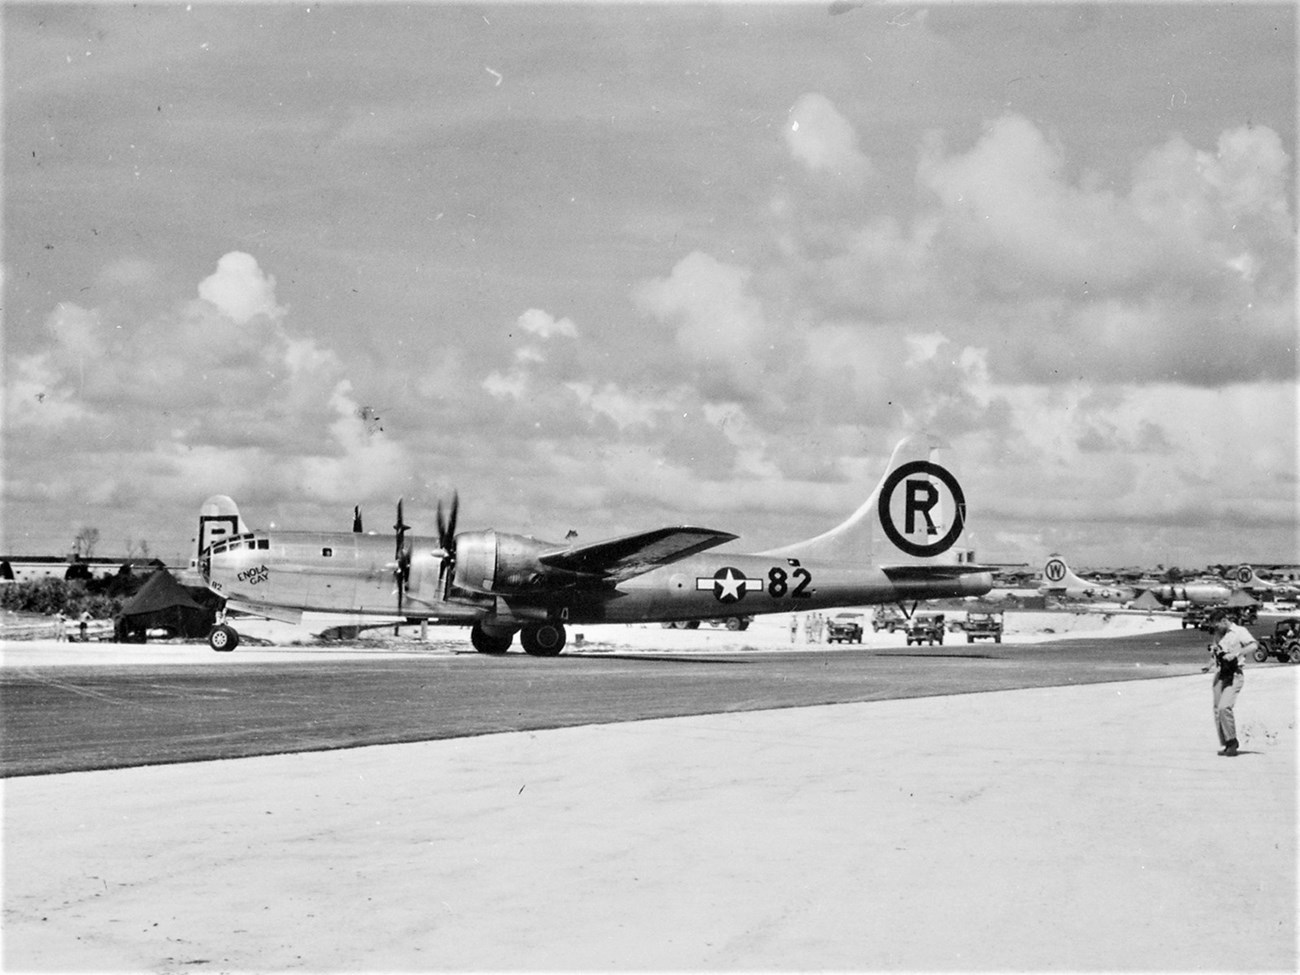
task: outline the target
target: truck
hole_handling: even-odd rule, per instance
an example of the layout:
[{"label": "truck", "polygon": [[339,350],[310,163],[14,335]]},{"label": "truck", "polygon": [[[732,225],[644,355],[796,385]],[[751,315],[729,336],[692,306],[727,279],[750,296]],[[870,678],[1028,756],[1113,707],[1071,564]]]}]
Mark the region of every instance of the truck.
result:
[{"label": "truck", "polygon": [[855,642],[861,644],[863,639],[862,613],[843,612],[838,614],[827,621],[825,638],[827,643],[841,642],[846,643]]},{"label": "truck", "polygon": [[873,631],[878,632],[883,629],[891,633],[898,629],[905,628],[907,621],[903,613],[898,607],[887,605],[882,605],[875,610],[872,620]]},{"label": "truck", "polygon": [[907,622],[906,629],[907,643],[910,647],[913,643],[918,645],[925,642],[931,645],[944,643],[945,628],[944,624],[945,616],[941,613],[916,613]]},{"label": "truck", "polygon": [[963,628],[966,634],[967,643],[972,643],[978,639],[992,639],[996,643],[1001,643],[1004,626],[1002,613],[986,613],[968,612]]},{"label": "truck", "polygon": [[1208,632],[1212,630],[1217,621],[1224,618],[1243,626],[1251,626],[1256,624],[1258,619],[1258,607],[1254,605],[1228,606],[1220,604],[1208,606],[1192,606],[1186,610],[1181,621],[1181,628],[1194,628]]},{"label": "truck", "polygon": [[1275,623],[1274,633],[1270,636],[1260,637],[1257,642],[1257,648],[1254,652],[1254,661],[1262,663],[1275,656],[1279,661],[1300,664],[1300,619],[1290,618]]}]

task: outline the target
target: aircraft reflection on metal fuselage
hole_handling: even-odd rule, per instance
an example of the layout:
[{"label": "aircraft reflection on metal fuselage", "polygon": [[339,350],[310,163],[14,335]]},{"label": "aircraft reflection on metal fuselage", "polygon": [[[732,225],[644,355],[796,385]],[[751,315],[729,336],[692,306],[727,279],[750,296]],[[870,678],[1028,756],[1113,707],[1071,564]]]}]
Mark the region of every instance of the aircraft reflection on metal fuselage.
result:
[{"label": "aircraft reflection on metal fuselage", "polygon": [[[755,555],[709,551],[738,537],[730,533],[695,527],[668,527],[588,544],[556,543],[494,531],[456,532],[457,503],[446,521],[439,505],[437,537],[407,535],[399,502],[395,536],[337,532],[252,532],[245,527],[232,500],[221,495],[208,500],[200,514],[199,565],[207,585],[226,600],[226,610],[294,621],[306,610],[471,626],[471,641],[481,653],[505,653],[517,632],[527,653],[544,656],[558,654],[566,643],[565,624],[656,622],[827,609],[832,607],[982,595],[992,588],[992,572],[982,566],[942,559],[965,529],[965,500],[955,476],[930,459],[935,443],[916,437],[899,443],[882,480],[861,507],[841,525],[815,538]],[[215,649],[232,649],[239,637],[222,618],[209,639]]]}]

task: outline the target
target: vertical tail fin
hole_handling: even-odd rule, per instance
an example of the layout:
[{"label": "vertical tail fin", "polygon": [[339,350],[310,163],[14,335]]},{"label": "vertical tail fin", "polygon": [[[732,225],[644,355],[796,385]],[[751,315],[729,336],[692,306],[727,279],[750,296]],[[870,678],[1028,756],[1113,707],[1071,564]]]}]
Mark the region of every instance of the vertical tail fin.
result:
[{"label": "vertical tail fin", "polygon": [[937,451],[946,445],[928,433],[907,438],[897,443],[883,476],[865,502],[842,524],[814,538],[763,553],[776,556],[857,562],[863,564],[953,564],[966,560],[966,551],[953,548],[965,527],[966,509],[964,494],[955,475],[935,461]]},{"label": "vertical tail fin", "polygon": [[199,557],[213,542],[239,534],[247,533],[248,529],[242,520],[235,502],[230,497],[223,495],[215,495],[207,499],[200,508],[198,526],[190,561],[190,568],[197,570]]},{"label": "vertical tail fin", "polygon": [[1252,565],[1245,562],[1233,571],[1232,576],[1236,583],[1244,588],[1270,588],[1272,584],[1261,578],[1255,571]]},{"label": "vertical tail fin", "polygon": [[1060,555],[1054,553],[1047,559],[1042,570],[1043,581],[1040,589],[1047,591],[1076,591],[1081,590],[1090,591],[1094,585],[1077,576]]}]

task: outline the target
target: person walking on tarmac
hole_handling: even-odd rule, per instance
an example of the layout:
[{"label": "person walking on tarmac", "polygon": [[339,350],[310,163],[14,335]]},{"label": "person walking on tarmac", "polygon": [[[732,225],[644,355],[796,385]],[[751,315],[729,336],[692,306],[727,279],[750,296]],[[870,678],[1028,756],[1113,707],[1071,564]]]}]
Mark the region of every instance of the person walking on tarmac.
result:
[{"label": "person walking on tarmac", "polygon": [[1236,734],[1234,708],[1236,700],[1244,684],[1243,666],[1248,654],[1256,645],[1255,638],[1243,627],[1224,618],[1216,622],[1213,630],[1217,640],[1209,648],[1214,657],[1213,705],[1217,732],[1222,749],[1218,754],[1232,758],[1238,754],[1239,743]]}]

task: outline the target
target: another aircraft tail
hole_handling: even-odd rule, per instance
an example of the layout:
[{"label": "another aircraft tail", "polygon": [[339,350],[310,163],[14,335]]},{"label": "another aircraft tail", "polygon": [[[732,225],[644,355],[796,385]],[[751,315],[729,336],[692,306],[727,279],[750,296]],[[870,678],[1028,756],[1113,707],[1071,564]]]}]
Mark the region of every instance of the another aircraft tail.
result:
[{"label": "another aircraft tail", "polygon": [[213,542],[236,535],[247,533],[248,529],[241,517],[236,503],[230,497],[223,495],[214,495],[206,500],[200,508],[198,526],[190,561],[190,569],[197,569],[199,557]]},{"label": "another aircraft tail", "polygon": [[1052,553],[1045,563],[1042,572],[1042,584],[1040,588],[1049,592],[1055,590],[1083,590],[1093,588],[1094,584],[1088,582],[1077,576],[1060,555]]},{"label": "another aircraft tail", "polygon": [[819,536],[761,554],[792,558],[823,559],[881,565],[955,565],[969,561],[966,550],[953,548],[965,528],[966,510],[965,496],[955,475],[935,461],[936,452],[946,445],[932,435],[924,434],[902,439],[894,450],[883,477],[866,500],[846,521]]},{"label": "another aircraft tail", "polygon": [[1233,570],[1230,579],[1242,588],[1270,589],[1274,586],[1273,582],[1264,579],[1257,574],[1252,565],[1245,563]]}]

